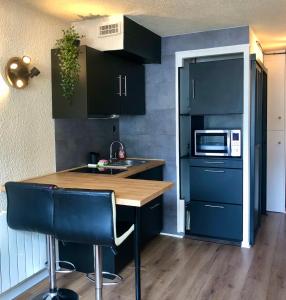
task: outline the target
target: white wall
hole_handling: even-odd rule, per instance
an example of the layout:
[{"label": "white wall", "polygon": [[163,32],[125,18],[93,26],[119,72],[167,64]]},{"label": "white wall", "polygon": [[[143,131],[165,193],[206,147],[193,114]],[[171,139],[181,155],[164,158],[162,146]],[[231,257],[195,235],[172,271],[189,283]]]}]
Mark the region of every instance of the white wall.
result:
[{"label": "white wall", "polygon": [[[61,35],[61,30],[65,25],[61,21],[32,10],[27,7],[21,5],[21,1],[1,0],[0,5],[0,119],[0,182],[2,186],[6,181],[23,179],[55,171],[55,156],[54,123],[52,119],[52,115],[50,63],[50,49],[54,47],[55,42]],[[42,72],[39,76],[31,80],[29,86],[23,90],[9,89],[3,80],[5,65],[8,59],[14,56],[21,56],[25,54],[32,58],[32,63]],[[5,209],[6,203],[5,194],[0,192],[0,211]]]},{"label": "white wall", "polygon": [[268,70],[268,88],[267,111],[267,210],[277,212],[285,212],[285,169],[286,165],[285,148],[285,137],[286,133],[285,122],[285,103],[286,99],[285,94],[286,72],[286,58],[285,54],[280,54],[278,55],[265,55],[264,62]]}]

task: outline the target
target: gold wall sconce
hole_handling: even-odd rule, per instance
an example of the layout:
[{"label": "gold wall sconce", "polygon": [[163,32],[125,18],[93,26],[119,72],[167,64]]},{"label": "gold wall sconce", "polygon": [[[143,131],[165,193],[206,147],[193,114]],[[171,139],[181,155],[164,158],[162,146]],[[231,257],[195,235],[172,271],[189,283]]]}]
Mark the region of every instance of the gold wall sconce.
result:
[{"label": "gold wall sconce", "polygon": [[11,86],[17,88],[17,89],[21,89],[25,88],[28,84],[29,83],[29,79],[39,75],[40,71],[35,67],[30,68],[29,70],[29,66],[31,62],[31,58],[28,56],[23,56],[22,58],[18,57],[13,57],[7,62],[5,70],[7,80]]}]

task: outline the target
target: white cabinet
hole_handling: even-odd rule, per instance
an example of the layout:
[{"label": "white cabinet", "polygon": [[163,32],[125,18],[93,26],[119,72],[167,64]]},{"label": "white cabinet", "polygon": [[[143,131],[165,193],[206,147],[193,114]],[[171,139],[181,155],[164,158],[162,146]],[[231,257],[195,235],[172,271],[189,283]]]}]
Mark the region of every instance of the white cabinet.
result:
[{"label": "white cabinet", "polygon": [[264,63],[268,71],[268,79],[267,112],[268,110],[267,116],[268,120],[267,121],[267,130],[284,130],[284,123],[285,115],[284,117],[285,94],[285,55],[265,55]]},{"label": "white cabinet", "polygon": [[267,134],[268,143],[267,144],[267,210],[277,212],[285,212],[285,135],[284,131],[268,131]]}]

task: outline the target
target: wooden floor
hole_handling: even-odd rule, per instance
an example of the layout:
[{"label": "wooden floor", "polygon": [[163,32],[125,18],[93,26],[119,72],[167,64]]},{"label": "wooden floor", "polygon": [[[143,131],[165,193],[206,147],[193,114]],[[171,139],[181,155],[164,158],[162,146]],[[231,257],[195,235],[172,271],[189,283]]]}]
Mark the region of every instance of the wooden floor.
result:
[{"label": "wooden floor", "polygon": [[[155,239],[142,253],[142,300],[199,300],[203,299],[232,300],[244,299],[251,300],[261,300],[265,299],[274,300],[286,300],[286,214],[270,214],[263,218],[263,223],[257,238],[256,245],[251,249],[242,249],[238,247],[185,239],[179,239],[161,236]],[[131,264],[120,274],[126,279],[118,287],[104,287],[104,300],[131,300],[135,299],[133,269]],[[59,286],[73,289],[79,293],[81,300],[94,300],[94,287],[82,274],[76,273],[61,277],[58,281]],[[39,292],[48,282],[44,282],[16,300],[27,300],[32,293]]]}]

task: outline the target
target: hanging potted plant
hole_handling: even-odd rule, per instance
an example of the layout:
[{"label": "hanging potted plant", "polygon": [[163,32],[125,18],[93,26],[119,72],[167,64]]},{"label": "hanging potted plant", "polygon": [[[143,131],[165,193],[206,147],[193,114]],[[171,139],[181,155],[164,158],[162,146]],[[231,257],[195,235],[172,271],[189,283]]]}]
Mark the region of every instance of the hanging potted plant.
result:
[{"label": "hanging potted plant", "polygon": [[63,37],[56,42],[56,46],[58,49],[57,55],[59,60],[60,73],[61,81],[62,94],[66,99],[70,100],[74,94],[76,86],[79,80],[80,65],[79,62],[79,51],[80,41],[83,36],[80,36],[76,31],[73,26],[63,31]]}]

